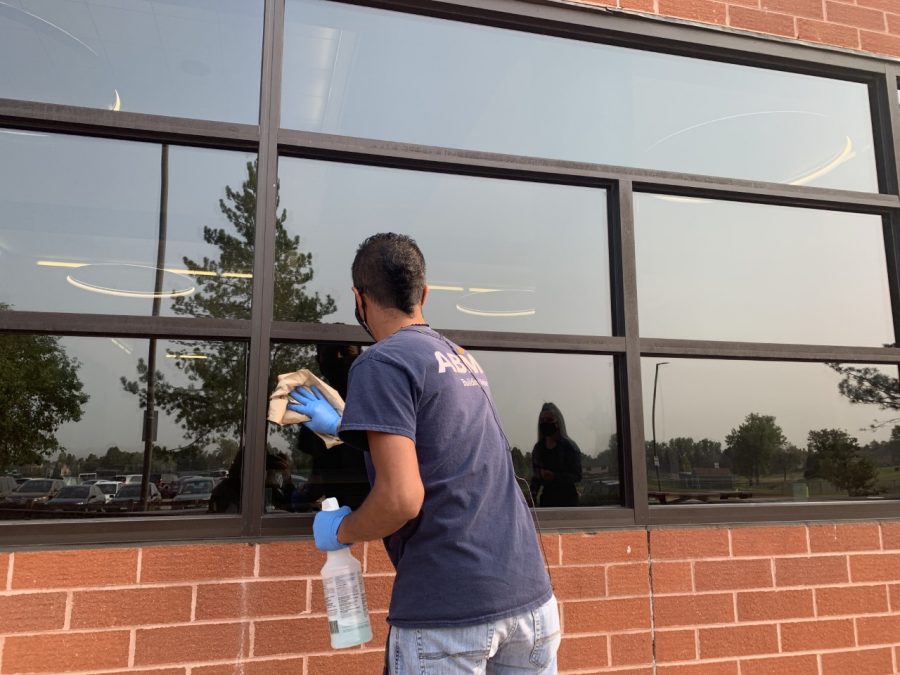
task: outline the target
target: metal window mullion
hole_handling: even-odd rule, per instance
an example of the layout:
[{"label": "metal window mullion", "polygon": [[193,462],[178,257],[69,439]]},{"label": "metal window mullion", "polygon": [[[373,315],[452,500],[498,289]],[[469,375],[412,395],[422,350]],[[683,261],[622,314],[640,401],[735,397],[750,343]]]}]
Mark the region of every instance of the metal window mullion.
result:
[{"label": "metal window mullion", "polygon": [[8,333],[86,337],[129,336],[137,338],[231,340],[249,339],[251,330],[249,320],[229,319],[197,319],[178,317],[155,317],[148,315],[116,315],[18,311],[2,311],[0,315],[0,333]]},{"label": "metal window mullion", "polygon": [[254,279],[251,316],[251,336],[248,360],[247,401],[245,408],[244,460],[242,477],[241,508],[244,536],[259,536],[262,530],[265,460],[267,444],[266,411],[271,330],[274,309],[277,188],[277,131],[280,120],[281,67],[284,19],[284,0],[266,0],[265,5],[260,101],[260,140],[257,170],[257,195],[254,249]]},{"label": "metal window mullion", "polygon": [[682,358],[703,358],[743,360],[814,362],[874,363],[892,364],[900,362],[900,349],[896,348],[764,343],[753,343],[655,338],[641,338],[640,343],[641,353],[647,356]]},{"label": "metal window mullion", "polygon": [[644,525],[648,524],[649,512],[647,496],[647,476],[644,431],[638,308],[633,185],[631,181],[620,181],[615,197],[615,203],[618,208],[618,213],[613,226],[618,228],[619,250],[614,252],[620,257],[621,275],[621,311],[626,344],[624,377],[620,378],[618,395],[621,399],[627,426],[624,430],[622,446],[625,450],[622,458],[624,482],[626,489],[626,505],[633,508],[635,525]]}]

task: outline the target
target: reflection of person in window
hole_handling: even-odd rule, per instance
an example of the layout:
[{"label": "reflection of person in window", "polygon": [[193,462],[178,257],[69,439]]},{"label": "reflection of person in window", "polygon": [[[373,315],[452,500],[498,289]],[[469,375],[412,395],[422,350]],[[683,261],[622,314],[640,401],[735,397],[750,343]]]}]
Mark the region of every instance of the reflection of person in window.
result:
[{"label": "reflection of person in window", "polygon": [[[323,497],[335,497],[341,505],[357,509],[371,490],[366,469],[364,453],[358,449],[344,444],[337,445],[329,449],[319,437],[304,425],[300,429],[298,436],[298,449],[312,458],[311,472],[308,480],[293,496],[293,510],[298,511],[312,510],[314,502]],[[322,376],[342,397],[346,397],[350,366],[362,352],[356,345],[318,344],[316,348],[316,357]]]},{"label": "reflection of person in window", "polygon": [[555,404],[549,402],[542,405],[538,422],[538,440],[532,451],[532,465],[533,473],[530,485],[533,499],[538,500],[541,507],[578,506],[578,494],[575,486],[582,479],[581,453],[578,445],[567,436],[564,419],[561,412]]}]

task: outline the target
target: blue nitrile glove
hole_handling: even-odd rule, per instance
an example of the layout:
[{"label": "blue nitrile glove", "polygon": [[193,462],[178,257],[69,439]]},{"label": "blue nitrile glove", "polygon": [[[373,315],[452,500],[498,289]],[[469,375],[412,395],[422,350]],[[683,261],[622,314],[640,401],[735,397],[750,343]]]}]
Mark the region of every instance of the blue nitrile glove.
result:
[{"label": "blue nitrile glove", "polygon": [[287,405],[288,409],[307,416],[311,419],[303,424],[315,432],[337,435],[337,429],[342,417],[331,405],[314,384],[311,389],[304,386],[297,386],[289,394],[289,398],[294,402]]},{"label": "blue nitrile glove", "polygon": [[351,545],[338,542],[337,533],[341,523],[344,518],[352,512],[350,506],[344,506],[339,509],[331,511],[319,511],[314,518],[313,529],[315,544],[318,549],[324,551],[332,551],[342,549]]}]

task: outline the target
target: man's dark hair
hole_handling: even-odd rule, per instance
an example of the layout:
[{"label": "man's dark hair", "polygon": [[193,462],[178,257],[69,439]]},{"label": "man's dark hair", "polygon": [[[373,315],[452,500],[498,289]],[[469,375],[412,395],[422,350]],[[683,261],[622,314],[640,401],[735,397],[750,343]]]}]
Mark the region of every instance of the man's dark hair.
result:
[{"label": "man's dark hair", "polygon": [[393,233],[379,233],[369,237],[360,244],[351,268],[353,284],[359,292],[364,293],[382,307],[398,309],[408,315],[412,314],[415,305],[421,302],[425,284],[425,263],[424,256],[414,240],[409,236]]}]

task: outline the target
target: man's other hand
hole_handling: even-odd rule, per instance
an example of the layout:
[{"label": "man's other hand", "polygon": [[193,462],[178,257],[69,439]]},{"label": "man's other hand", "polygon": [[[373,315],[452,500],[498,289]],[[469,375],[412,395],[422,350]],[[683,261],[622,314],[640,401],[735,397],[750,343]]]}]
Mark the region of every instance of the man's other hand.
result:
[{"label": "man's other hand", "polygon": [[314,384],[311,389],[304,386],[297,386],[288,394],[292,402],[287,405],[288,409],[311,418],[303,424],[314,432],[336,435],[341,417]]}]

